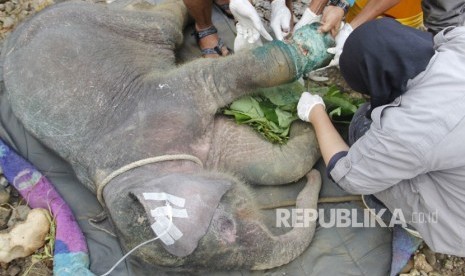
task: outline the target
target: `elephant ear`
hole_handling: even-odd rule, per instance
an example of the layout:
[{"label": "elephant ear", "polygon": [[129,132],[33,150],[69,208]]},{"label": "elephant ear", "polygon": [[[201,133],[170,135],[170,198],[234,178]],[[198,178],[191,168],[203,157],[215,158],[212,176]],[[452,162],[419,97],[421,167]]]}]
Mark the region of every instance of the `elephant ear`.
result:
[{"label": "elephant ear", "polygon": [[210,179],[204,177],[194,176],[187,176],[178,174],[171,174],[158,179],[156,184],[152,182],[152,185],[132,188],[130,194],[136,198],[144,208],[153,232],[158,238],[168,252],[179,257],[184,257],[192,253],[196,248],[200,239],[205,235],[210,225],[213,216],[223,195],[228,191],[231,186],[230,182],[226,180]]}]

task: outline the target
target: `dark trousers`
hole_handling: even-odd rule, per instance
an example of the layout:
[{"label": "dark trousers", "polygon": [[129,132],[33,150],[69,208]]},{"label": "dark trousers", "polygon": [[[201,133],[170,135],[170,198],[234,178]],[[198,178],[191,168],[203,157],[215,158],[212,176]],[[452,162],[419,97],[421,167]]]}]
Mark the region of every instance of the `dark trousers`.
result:
[{"label": "dark trousers", "polygon": [[348,135],[349,145],[351,146],[361,137],[366,133],[370,127],[372,120],[371,119],[366,117],[366,113],[370,108],[370,104],[368,103],[364,103],[356,112],[353,117],[349,126],[349,131]]}]

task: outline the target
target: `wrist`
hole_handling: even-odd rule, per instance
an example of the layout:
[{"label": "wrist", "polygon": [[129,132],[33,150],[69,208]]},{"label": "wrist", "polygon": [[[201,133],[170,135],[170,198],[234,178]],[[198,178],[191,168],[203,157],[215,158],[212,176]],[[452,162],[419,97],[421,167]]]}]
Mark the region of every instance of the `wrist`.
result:
[{"label": "wrist", "polygon": [[330,0],[329,5],[341,8],[343,11],[345,16],[345,13],[346,15],[350,7],[350,5],[347,1],[343,0]]},{"label": "wrist", "polygon": [[308,121],[313,124],[320,121],[322,117],[326,117],[328,116],[326,113],[325,106],[321,104],[317,104],[312,108],[308,117]]}]

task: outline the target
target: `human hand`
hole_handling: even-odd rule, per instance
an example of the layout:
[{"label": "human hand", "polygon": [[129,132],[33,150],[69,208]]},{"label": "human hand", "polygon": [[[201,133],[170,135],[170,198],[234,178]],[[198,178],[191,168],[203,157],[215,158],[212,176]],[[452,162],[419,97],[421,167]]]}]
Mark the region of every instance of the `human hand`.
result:
[{"label": "human hand", "polygon": [[321,23],[322,25],[319,29],[322,33],[330,32],[333,37],[336,37],[339,31],[343,17],[344,17],[344,11],[342,8],[335,6],[329,5],[323,10],[323,14],[321,19]]},{"label": "human hand", "polygon": [[325,105],[323,99],[318,95],[312,95],[311,93],[307,92],[303,92],[299,100],[297,107],[297,112],[300,119],[304,121],[309,122],[311,121],[310,115],[313,108],[318,105],[322,105],[325,109]]},{"label": "human hand", "polygon": [[297,69],[296,76],[297,78],[304,74],[319,68],[329,63],[333,57],[332,55],[327,52],[327,49],[335,46],[335,41],[329,33],[322,33],[318,31],[319,23],[316,22],[311,24],[306,25],[294,32],[293,36],[289,40],[287,45],[292,46],[290,56],[295,63]]},{"label": "human hand", "polygon": [[290,30],[290,25],[292,16],[291,12],[286,5],[284,0],[274,0],[271,4],[272,8],[271,15],[270,25],[274,33],[277,40],[283,40],[283,38],[289,34]]},{"label": "human hand", "polygon": [[336,46],[331,48],[328,48],[327,52],[335,55],[328,66],[339,66],[339,59],[342,53],[343,47],[348,37],[351,33],[353,30],[350,24],[346,22],[340,30],[335,40],[336,42]]},{"label": "human hand", "polygon": [[247,43],[255,45],[262,42],[258,40],[260,40],[260,35],[264,37],[267,40],[271,41],[272,39],[271,35],[267,32],[258,14],[255,9],[252,5],[248,0],[231,0],[229,5],[231,12],[234,16],[237,21],[236,28],[238,28],[238,36],[236,37],[237,43],[235,40],[235,51],[241,50],[241,48],[247,47]]},{"label": "human hand", "polygon": [[308,8],[307,7],[298,23],[294,26],[294,31],[295,31],[304,26],[315,22],[320,22],[321,16],[322,15],[317,15]]},{"label": "human hand", "polygon": [[[234,42],[234,50],[236,53],[243,50],[250,49],[257,47],[264,45],[263,44],[259,36],[258,32],[254,29],[250,29],[242,27],[238,22],[236,25],[236,30],[237,34],[235,39]],[[258,38],[256,41],[248,42],[251,37],[257,36],[258,33]]]}]

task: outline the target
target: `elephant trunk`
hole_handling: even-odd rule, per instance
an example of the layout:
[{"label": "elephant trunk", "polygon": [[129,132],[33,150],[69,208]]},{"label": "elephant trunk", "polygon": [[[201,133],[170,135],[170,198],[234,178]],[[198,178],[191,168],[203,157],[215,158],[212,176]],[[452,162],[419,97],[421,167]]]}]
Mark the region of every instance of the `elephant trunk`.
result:
[{"label": "elephant trunk", "polygon": [[[255,270],[263,270],[287,264],[296,258],[306,250],[310,243],[314,235],[317,221],[315,216],[309,224],[303,223],[301,227],[294,225],[293,229],[285,234],[273,238],[274,240],[272,252],[261,262],[256,262],[252,269]],[[321,177],[318,171],[312,170],[307,175],[307,184],[297,197],[296,204],[296,210],[316,210],[319,193],[321,185]],[[291,223],[292,219],[288,221]]]}]

